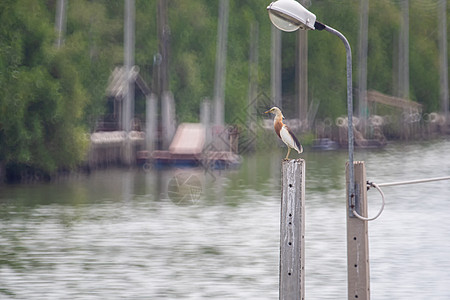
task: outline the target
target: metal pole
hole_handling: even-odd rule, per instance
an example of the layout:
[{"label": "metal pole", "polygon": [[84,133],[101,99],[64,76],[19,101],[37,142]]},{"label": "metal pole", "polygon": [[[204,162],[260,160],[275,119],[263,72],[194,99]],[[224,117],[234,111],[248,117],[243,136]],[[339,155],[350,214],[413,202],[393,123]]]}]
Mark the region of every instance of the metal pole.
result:
[{"label": "metal pole", "polygon": [[[355,206],[354,187],[354,172],[353,159],[354,147],[353,124],[353,115],[352,76],[352,60],[351,49],[350,45],[348,41],[344,35],[338,31],[324,24],[325,30],[339,37],[343,42],[345,46],[346,51],[347,63],[347,99],[348,121],[348,144],[349,166],[349,176],[348,199],[349,207]],[[350,216],[354,216],[352,211],[350,211]]]},{"label": "metal pole", "polygon": [[[348,199],[347,212],[347,241],[348,245],[347,249],[348,263],[348,299],[353,299],[357,298],[366,300],[370,299],[370,285],[369,272],[368,249],[368,227],[367,222],[356,218],[353,212],[353,208],[361,215],[367,217],[367,195],[364,162],[357,162],[358,178],[358,185],[355,187],[355,181],[353,155],[354,149],[353,122],[352,79],[352,64],[351,47],[344,35],[338,31],[326,25],[325,30],[339,37],[343,42],[345,46],[347,55],[347,99],[348,121],[348,149],[349,161],[347,167],[347,195]],[[355,192],[356,188],[358,192],[356,196]]]},{"label": "metal pole", "polygon": [[304,30],[300,30],[297,37],[298,57],[296,77],[297,77],[298,97],[299,108],[299,112],[298,116],[301,122],[302,131],[308,130],[308,122],[307,118],[308,114],[308,71],[307,73],[308,65],[308,31]]},{"label": "metal pole", "polygon": [[271,34],[271,99],[274,105],[282,109],[282,79],[281,68],[282,36],[282,32],[272,25]]}]

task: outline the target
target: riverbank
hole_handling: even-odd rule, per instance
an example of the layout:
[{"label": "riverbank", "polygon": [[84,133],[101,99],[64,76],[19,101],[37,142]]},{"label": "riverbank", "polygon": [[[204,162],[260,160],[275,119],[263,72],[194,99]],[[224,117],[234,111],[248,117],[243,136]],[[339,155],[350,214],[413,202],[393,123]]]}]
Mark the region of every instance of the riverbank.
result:
[{"label": "riverbank", "polygon": [[[53,181],[70,176],[77,176],[77,174],[88,174],[94,170],[115,167],[131,168],[142,167],[142,163],[152,167],[153,162],[149,156],[144,161],[136,154],[144,148],[144,133],[133,134],[139,138],[136,143],[133,139],[132,148],[134,152],[132,164],[124,164],[123,159],[124,148],[123,135],[121,140],[102,139],[100,144],[95,138],[89,150],[86,161],[74,169],[60,169],[52,173],[41,170],[28,165],[16,164],[6,165],[0,161],[0,184],[9,184],[43,182]],[[446,125],[441,116],[436,113],[422,116],[407,115],[408,122],[390,117],[373,116],[365,123],[355,117],[355,148],[366,149],[385,147],[389,143],[403,142],[410,143],[431,142],[450,138],[450,125]],[[333,122],[329,120],[316,120],[314,132],[305,132],[298,135],[307,151],[336,150],[340,148],[345,150],[347,146],[347,123],[346,118],[342,117]],[[273,133],[273,125],[271,121],[265,122],[254,130],[240,133],[241,138],[237,139],[235,147],[243,155],[249,154],[260,151],[266,151],[276,145],[281,146],[280,142]],[[295,120],[288,120],[287,123],[294,132],[301,132],[300,123]],[[203,162],[199,162],[200,167]]]}]

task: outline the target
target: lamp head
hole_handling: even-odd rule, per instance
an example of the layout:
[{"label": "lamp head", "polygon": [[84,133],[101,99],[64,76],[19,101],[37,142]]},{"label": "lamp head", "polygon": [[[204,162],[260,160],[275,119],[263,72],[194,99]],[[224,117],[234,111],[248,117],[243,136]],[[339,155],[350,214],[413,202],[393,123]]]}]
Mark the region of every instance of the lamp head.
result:
[{"label": "lamp head", "polygon": [[271,20],[274,26],[281,30],[288,32],[294,31],[298,29],[309,30],[313,30],[315,29],[314,25],[316,21],[316,16],[301,5],[301,4],[294,0],[277,0],[279,1],[272,2],[267,8]]}]

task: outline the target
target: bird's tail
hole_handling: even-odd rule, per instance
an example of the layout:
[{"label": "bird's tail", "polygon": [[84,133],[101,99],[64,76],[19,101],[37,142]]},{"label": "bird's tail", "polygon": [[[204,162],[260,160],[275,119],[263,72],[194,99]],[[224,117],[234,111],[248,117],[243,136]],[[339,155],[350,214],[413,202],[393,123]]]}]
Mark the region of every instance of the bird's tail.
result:
[{"label": "bird's tail", "polygon": [[294,140],[295,146],[296,146],[295,149],[299,154],[303,152],[303,148],[301,144],[295,136],[295,135],[292,134],[292,136]]}]

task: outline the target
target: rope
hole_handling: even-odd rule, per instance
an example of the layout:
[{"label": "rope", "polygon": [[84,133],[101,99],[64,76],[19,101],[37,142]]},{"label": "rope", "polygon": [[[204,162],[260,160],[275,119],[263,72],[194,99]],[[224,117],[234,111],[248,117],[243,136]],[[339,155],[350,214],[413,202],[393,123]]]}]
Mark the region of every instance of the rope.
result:
[{"label": "rope", "polygon": [[450,180],[450,176],[446,176],[444,177],[440,177],[424,179],[417,180],[403,181],[398,182],[384,183],[378,184],[379,187],[393,186],[400,185],[413,184],[429,182],[436,181],[446,180]]},{"label": "rope", "polygon": [[356,212],[355,208],[352,209],[353,214],[359,219],[365,221],[372,221],[376,219],[380,216],[384,209],[385,203],[385,197],[383,192],[378,185],[372,182],[367,182],[367,183],[369,187],[371,186],[376,188],[379,192],[381,196],[382,200],[381,208],[380,209],[378,213],[373,217],[372,218],[364,217],[360,215]]}]

